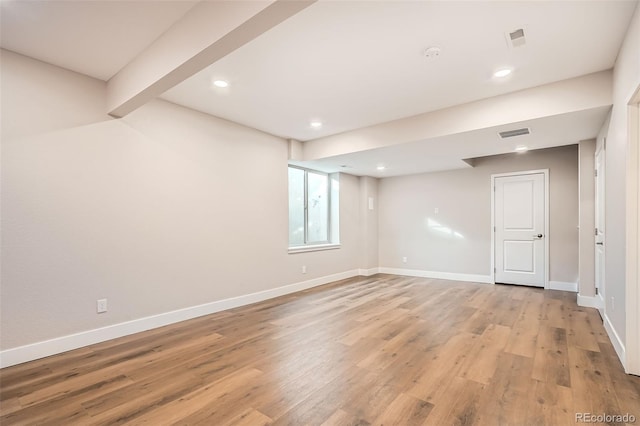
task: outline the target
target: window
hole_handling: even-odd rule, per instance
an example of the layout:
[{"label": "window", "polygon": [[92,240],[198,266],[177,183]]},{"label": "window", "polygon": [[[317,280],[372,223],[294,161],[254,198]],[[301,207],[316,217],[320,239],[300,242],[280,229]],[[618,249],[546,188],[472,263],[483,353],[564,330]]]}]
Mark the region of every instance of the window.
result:
[{"label": "window", "polygon": [[297,248],[320,247],[334,246],[338,244],[337,224],[338,220],[338,175],[328,174],[316,171],[290,166],[288,170],[289,182],[289,247],[294,250]]}]

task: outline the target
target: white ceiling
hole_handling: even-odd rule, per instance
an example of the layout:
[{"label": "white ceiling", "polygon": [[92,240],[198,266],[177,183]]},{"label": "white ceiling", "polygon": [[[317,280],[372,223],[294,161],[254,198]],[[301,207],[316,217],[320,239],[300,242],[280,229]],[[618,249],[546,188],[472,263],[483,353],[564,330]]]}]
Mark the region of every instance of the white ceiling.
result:
[{"label": "white ceiling", "polygon": [[[351,1],[321,0],[163,94],[166,100],[287,138],[309,140],[611,68],[638,1],[594,0],[558,1]],[[6,49],[107,81],[183,16],[198,1],[186,0],[67,0],[0,0],[0,45]],[[306,165],[363,175],[386,176],[468,167],[461,159],[511,152],[516,144],[526,144],[532,149],[570,144],[595,136],[607,113],[606,107],[505,126],[511,129],[520,124],[531,127],[532,135],[506,142],[496,139],[499,127],[323,159]],[[504,33],[523,27],[528,42],[524,47],[510,48]],[[513,74],[500,82],[491,76],[500,67],[513,67]],[[431,61],[422,56],[425,48],[438,45],[443,53]],[[212,79],[228,79],[230,86],[224,89],[211,87]],[[322,129],[310,128],[310,119],[324,122]],[[379,163],[388,166],[384,173],[374,170]]]},{"label": "white ceiling", "polygon": [[52,0],[47,1],[29,0],[0,0],[0,47],[102,80],[108,80],[186,13],[197,2],[189,0],[136,0],[132,1],[108,0],[87,1],[75,0],[68,1]]},{"label": "white ceiling", "polygon": [[[307,140],[430,111],[611,68],[635,7],[637,1],[476,1],[472,2],[410,1],[325,1],[321,0],[268,32],[165,93],[164,99],[284,137]],[[505,33],[520,28],[525,29],[527,46],[512,49],[507,45]],[[491,78],[494,70],[504,66],[514,67],[514,73],[503,82]],[[442,55],[433,60],[424,59],[424,49],[434,45],[442,48]],[[226,79],[231,85],[224,89],[211,88],[212,79]],[[325,123],[321,130],[310,128],[309,121],[317,118]]]}]

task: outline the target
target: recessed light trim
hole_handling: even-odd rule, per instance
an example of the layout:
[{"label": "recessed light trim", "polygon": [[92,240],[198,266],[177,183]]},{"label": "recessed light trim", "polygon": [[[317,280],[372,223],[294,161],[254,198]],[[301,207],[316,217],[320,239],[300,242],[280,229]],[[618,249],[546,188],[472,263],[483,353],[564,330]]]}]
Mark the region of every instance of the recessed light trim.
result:
[{"label": "recessed light trim", "polygon": [[310,126],[317,129],[322,127],[323,125],[324,124],[320,121],[318,120],[314,120],[310,122]]},{"label": "recessed light trim", "polygon": [[509,68],[502,68],[504,69],[500,69],[494,72],[493,76],[497,78],[502,78],[506,77],[511,74],[513,70]]},{"label": "recessed light trim", "polygon": [[375,168],[379,171],[382,171],[386,169],[387,168],[383,165],[380,165]]},{"label": "recessed light trim", "polygon": [[229,85],[228,81],[224,80],[214,80],[213,83],[214,86],[220,88],[225,88],[229,86]]},{"label": "recessed light trim", "polygon": [[519,152],[524,152],[528,151],[529,148],[528,147],[523,145],[520,145],[516,147],[514,151]]}]

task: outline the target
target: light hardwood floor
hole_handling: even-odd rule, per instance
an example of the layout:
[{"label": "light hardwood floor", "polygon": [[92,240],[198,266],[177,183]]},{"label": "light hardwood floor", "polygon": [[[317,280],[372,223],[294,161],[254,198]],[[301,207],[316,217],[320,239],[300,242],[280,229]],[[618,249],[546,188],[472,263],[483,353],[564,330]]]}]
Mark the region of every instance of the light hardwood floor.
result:
[{"label": "light hardwood floor", "polygon": [[575,412],[619,414],[632,413],[640,420],[640,378],[625,375],[595,309],[577,307],[575,294],[514,286],[476,284],[417,278],[379,275],[349,279],[307,291],[145,332],[10,368],[0,370],[1,408],[0,424],[105,425],[121,424],[288,425],[555,425],[574,424]]}]

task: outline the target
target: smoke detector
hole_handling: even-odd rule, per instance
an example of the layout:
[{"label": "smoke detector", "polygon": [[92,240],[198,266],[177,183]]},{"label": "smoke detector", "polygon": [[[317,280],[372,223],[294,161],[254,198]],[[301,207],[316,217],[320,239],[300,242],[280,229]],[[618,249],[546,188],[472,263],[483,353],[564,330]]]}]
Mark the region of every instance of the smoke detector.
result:
[{"label": "smoke detector", "polygon": [[441,48],[437,47],[433,46],[435,47],[430,47],[425,50],[424,53],[425,58],[430,59],[436,58],[436,57],[440,56],[441,52]]}]

